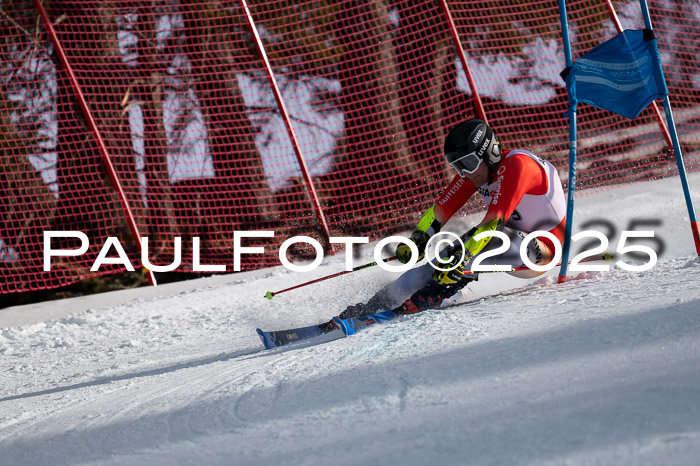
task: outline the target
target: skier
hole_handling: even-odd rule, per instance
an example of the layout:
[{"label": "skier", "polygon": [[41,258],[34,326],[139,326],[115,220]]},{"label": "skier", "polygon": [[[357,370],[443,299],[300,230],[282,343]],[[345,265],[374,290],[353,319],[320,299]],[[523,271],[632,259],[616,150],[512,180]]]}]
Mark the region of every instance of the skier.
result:
[{"label": "skier", "polygon": [[[435,203],[422,217],[410,238],[417,245],[419,260],[423,259],[428,241],[477,191],[488,206],[486,214],[481,222],[461,237],[462,243],[456,241],[441,251],[439,256],[449,262],[436,269],[428,262],[405,273],[374,296],[365,304],[350,306],[339,315],[344,319],[394,308],[406,295],[411,296],[393,310],[397,315],[410,314],[437,307],[479,276],[468,273],[478,256],[503,245],[499,238],[491,236],[476,242],[473,237],[482,232],[498,230],[506,234],[511,242],[506,253],[486,258],[481,265],[510,265],[521,268],[525,265],[520,255],[520,247],[525,236],[532,231],[549,231],[561,243],[564,236],[566,206],[561,181],[555,166],[525,149],[503,150],[493,130],[482,120],[472,119],[456,125],[447,135],[444,144],[444,155],[447,161],[458,173]],[[528,259],[539,266],[549,263],[554,255],[554,242],[544,235],[529,242],[527,249]],[[403,264],[410,261],[412,253],[408,245],[400,244],[396,249],[396,256]],[[510,274],[530,279],[545,272],[526,270]]]}]

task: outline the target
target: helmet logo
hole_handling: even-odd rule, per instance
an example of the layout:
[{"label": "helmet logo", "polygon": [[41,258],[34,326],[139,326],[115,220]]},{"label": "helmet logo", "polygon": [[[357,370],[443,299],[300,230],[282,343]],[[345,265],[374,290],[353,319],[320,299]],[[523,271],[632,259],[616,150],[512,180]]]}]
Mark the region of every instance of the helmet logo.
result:
[{"label": "helmet logo", "polygon": [[488,138],[486,138],[482,146],[479,150],[477,154],[480,158],[484,155],[483,154],[488,147],[489,147],[490,139]]},{"label": "helmet logo", "polygon": [[478,141],[479,139],[483,134],[483,132],[480,128],[477,133],[473,139],[472,141],[475,145]]}]

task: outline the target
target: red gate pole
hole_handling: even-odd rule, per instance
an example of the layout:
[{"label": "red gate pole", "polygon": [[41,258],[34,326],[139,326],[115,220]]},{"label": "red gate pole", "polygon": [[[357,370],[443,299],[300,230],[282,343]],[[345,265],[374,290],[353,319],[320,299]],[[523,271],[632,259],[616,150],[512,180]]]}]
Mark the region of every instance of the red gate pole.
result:
[{"label": "red gate pole", "polygon": [[[655,117],[669,148],[673,149],[673,141],[668,127],[665,122],[664,118],[659,107],[658,106],[655,100],[651,103]],[[618,33],[624,32],[621,23],[611,0],[606,0],[606,5],[609,11],[612,20],[615,26]]]},{"label": "red gate pole", "polygon": [[329,252],[333,252],[333,247],[330,242],[330,230],[320,205],[316,191],[309,173],[296,135],[292,125],[290,117],[285,105],[270,63],[257,30],[246,0],[239,0],[240,5],[244,9],[249,29],[255,41],[259,54],[265,65],[265,70],[274,94],[279,109],[282,116],[302,173],[311,201],[313,210],[317,220],[321,226],[326,237],[326,246]]},{"label": "red gate pole", "polygon": [[[139,253],[143,253],[143,247],[140,235],[132,212],[113,166],[108,150],[94,119],[76,77],[63,48],[57,36],[49,17],[40,0],[32,0],[38,11],[47,33],[65,70],[68,75],[69,81],[79,104],[83,115],[97,143],[103,163],[118,197],[132,235],[139,249]],[[147,276],[149,283],[153,286],[158,284],[152,271],[148,270]]]},{"label": "red gate pole", "polygon": [[439,0],[440,6],[444,14],[456,49],[473,96],[475,100],[476,112],[479,118],[488,124],[488,120],[486,114],[483,104],[470,68],[455,24],[447,3],[447,0]]}]

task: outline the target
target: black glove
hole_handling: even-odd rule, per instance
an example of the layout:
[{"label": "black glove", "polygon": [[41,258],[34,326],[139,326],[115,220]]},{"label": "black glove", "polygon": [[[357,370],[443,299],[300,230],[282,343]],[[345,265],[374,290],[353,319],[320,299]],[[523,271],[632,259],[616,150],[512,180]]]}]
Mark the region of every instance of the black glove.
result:
[{"label": "black glove", "polygon": [[[422,260],[424,258],[426,246],[430,238],[426,232],[420,230],[416,230],[411,235],[409,239],[417,246],[419,252],[418,261]],[[403,243],[396,247],[396,256],[400,262],[406,264],[411,260],[412,253],[408,245]]]}]

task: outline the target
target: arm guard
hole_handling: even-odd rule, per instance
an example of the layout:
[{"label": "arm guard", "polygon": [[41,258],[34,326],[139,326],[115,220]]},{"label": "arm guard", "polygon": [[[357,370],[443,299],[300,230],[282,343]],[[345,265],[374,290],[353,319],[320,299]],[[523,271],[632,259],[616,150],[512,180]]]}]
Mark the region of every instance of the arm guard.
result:
[{"label": "arm guard", "polygon": [[469,238],[464,247],[465,251],[465,262],[469,262],[470,260],[484,249],[493,237],[494,236],[487,236],[478,241],[473,240],[475,236],[483,232],[492,231],[502,231],[504,228],[504,224],[502,218],[496,218],[487,224],[477,228],[472,228],[467,234]]},{"label": "arm guard", "polygon": [[417,225],[416,230],[422,231],[428,234],[429,238],[430,237],[439,232],[441,228],[441,224],[437,221],[434,210],[435,210],[435,204],[426,211]]},{"label": "arm guard", "polygon": [[[417,226],[415,231],[411,234],[410,238],[417,247],[419,252],[418,257],[419,262],[424,258],[426,246],[430,238],[435,234],[440,231],[441,225],[436,219],[434,211],[435,206],[431,206],[422,217]],[[396,247],[396,255],[399,261],[403,263],[408,263],[411,258],[411,252],[409,246],[402,244]]]}]

